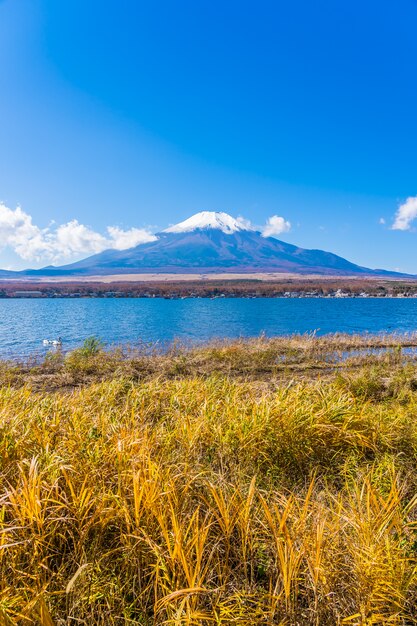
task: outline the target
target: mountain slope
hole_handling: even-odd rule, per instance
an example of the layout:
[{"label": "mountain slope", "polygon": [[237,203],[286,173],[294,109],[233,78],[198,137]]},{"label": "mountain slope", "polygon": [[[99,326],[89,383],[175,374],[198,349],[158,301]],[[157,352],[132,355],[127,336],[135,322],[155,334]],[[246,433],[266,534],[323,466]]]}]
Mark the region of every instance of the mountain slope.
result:
[{"label": "mountain slope", "polygon": [[39,270],[27,270],[23,272],[4,272],[3,277],[44,276],[110,275],[128,273],[234,273],[279,272],[303,274],[341,275],[370,275],[401,276],[401,274],[362,267],[334,254],[320,250],[308,250],[287,243],[272,237],[265,237],[242,218],[236,219],[226,213],[203,211],[178,224],[169,227],[156,235],[156,240],[125,250],[106,250],[75,263],[59,267],[50,266]]},{"label": "mountain slope", "polygon": [[359,266],[331,253],[319,250],[306,250],[271,237],[266,237],[246,224],[244,220],[235,219],[225,213],[209,212],[205,211],[197,214],[188,219],[157,234],[156,241],[142,244],[128,250],[107,250],[83,260],[58,268],[43,270],[50,274],[87,274],[151,273],[158,272],[172,273],[261,272],[292,272],[302,274],[358,275],[391,274],[380,270],[372,270]]}]

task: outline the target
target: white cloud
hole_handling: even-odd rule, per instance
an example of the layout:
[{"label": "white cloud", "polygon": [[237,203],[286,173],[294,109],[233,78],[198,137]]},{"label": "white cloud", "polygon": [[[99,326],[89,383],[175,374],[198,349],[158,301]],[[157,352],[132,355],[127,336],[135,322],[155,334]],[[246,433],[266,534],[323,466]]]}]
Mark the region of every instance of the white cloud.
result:
[{"label": "white cloud", "polygon": [[254,227],[250,220],[240,216],[235,220],[243,230],[254,230]]},{"label": "white cloud", "polygon": [[381,217],[379,220],[379,224],[381,225],[385,225],[386,223],[386,222],[385,218]]},{"label": "white cloud", "polygon": [[3,204],[0,204],[0,245],[3,247],[10,246],[23,258],[28,258],[25,256],[26,250],[26,244],[30,241],[32,245],[36,245],[42,237],[42,233],[39,228],[32,223],[32,218],[19,207],[14,210],[7,207]]},{"label": "white cloud", "polygon": [[394,230],[410,230],[412,222],[417,218],[417,196],[407,198],[406,202],[400,205],[396,213],[395,218],[393,224],[391,228]]},{"label": "white cloud", "polygon": [[33,223],[31,216],[23,211],[19,206],[13,210],[0,202],[0,249],[10,247],[24,260],[40,262],[45,261],[54,262],[82,255],[98,253],[106,249],[114,249],[121,250],[136,246],[138,244],[156,240],[155,236],[145,229],[132,228],[128,230],[123,230],[118,227],[112,226],[108,227],[106,236],[74,220],[58,226],[53,223],[47,228],[42,229]]},{"label": "white cloud", "polygon": [[275,236],[290,231],[291,227],[291,223],[280,216],[276,215],[269,217],[262,231],[262,235],[265,237]]},{"label": "white cloud", "polygon": [[139,244],[157,240],[157,237],[153,235],[148,231],[144,229],[132,228],[125,231],[117,227],[109,226],[107,230],[113,243],[112,247],[118,250],[122,250],[134,247]]}]

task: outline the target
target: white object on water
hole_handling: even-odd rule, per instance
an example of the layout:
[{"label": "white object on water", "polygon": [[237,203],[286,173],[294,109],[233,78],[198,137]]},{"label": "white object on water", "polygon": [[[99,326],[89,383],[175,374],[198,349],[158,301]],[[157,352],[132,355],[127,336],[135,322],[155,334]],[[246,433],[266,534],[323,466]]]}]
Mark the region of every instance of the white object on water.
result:
[{"label": "white object on water", "polygon": [[61,346],[62,344],[62,339],[61,337],[57,337],[59,338],[55,340],[51,340],[45,339],[43,341],[43,345],[46,346],[56,346],[54,347]]}]

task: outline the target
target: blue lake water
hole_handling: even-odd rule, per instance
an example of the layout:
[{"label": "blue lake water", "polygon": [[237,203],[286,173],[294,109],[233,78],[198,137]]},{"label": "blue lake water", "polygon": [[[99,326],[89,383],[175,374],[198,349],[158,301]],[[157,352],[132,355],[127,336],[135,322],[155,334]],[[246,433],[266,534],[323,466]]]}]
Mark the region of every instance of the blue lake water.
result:
[{"label": "blue lake water", "polygon": [[62,336],[65,350],[80,345],[86,337],[95,335],[108,344],[136,344],[140,342],[169,342],[176,338],[189,341],[203,341],[218,337],[251,337],[264,333],[269,336],[316,331],[320,334],[339,332],[351,333],[410,332],[417,331],[417,299],[285,299],[279,298],[269,299],[186,299],[182,300],[148,299],[40,299],[12,299],[0,300],[0,357],[17,357],[35,353],[44,354],[47,349],[42,346],[42,339]]}]

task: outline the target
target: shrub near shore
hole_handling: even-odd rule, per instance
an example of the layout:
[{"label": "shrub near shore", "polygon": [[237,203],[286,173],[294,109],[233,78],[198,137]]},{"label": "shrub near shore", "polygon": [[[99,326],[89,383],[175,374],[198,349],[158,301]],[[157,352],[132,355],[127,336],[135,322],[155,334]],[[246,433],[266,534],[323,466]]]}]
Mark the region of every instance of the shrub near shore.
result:
[{"label": "shrub near shore", "polygon": [[[177,347],[164,354],[125,355],[120,350],[106,355],[98,345],[41,364],[3,365],[0,393],[0,475],[1,487],[0,536],[0,622],[6,624],[299,624],[411,624],[417,621],[416,581],[417,532],[416,423],[417,396],[414,357],[401,349],[414,338],[294,338],[225,343],[187,350]],[[381,347],[383,342],[388,352],[333,359],[336,345],[341,355],[352,349]]]}]

